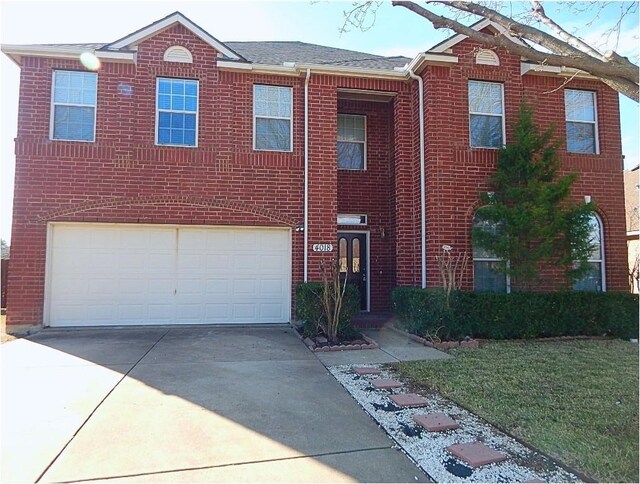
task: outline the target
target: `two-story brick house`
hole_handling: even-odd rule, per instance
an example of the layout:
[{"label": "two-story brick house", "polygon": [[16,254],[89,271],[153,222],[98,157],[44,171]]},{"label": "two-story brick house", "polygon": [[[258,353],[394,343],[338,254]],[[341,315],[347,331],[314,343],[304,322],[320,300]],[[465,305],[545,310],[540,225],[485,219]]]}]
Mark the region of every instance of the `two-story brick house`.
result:
[{"label": "two-story brick house", "polygon": [[[474,257],[470,234],[480,196],[495,165],[497,151],[511,136],[510,125],[523,98],[535,103],[538,123],[555,123],[566,140],[562,154],[564,170],[581,172],[573,193],[575,200],[594,199],[600,210],[593,227],[602,244],[593,257],[593,271],[577,288],[626,290],[626,243],[618,94],[599,81],[561,69],[536,66],[501,50],[488,51],[463,36],[455,36],[413,59],[378,56],[296,42],[221,42],[177,12],[108,45],[6,45],[1,49],[21,67],[11,268],[8,299],[8,326],[15,331],[34,326],[231,323],[279,323],[291,320],[295,284],[320,278],[320,261],[339,257],[341,266],[361,288],[363,311],[388,311],[393,287],[410,285],[432,287],[440,284],[435,258],[445,243]],[[463,279],[466,289],[509,290],[507,278],[493,271],[491,254],[477,252]],[[549,268],[546,291],[563,286],[559,269]],[[475,29],[498,29],[487,21],[476,24]]]}]

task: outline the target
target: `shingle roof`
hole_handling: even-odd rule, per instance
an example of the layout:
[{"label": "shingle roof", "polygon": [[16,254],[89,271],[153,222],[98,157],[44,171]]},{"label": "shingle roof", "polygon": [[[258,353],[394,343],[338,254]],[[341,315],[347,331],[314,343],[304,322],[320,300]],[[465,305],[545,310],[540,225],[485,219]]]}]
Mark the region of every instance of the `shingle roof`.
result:
[{"label": "shingle roof", "polygon": [[[224,44],[252,63],[264,65],[281,65],[285,62],[293,62],[306,64],[375,69],[392,70],[396,67],[402,67],[412,60],[401,56],[386,57],[355,51],[295,41],[253,41],[251,42],[225,42]],[[38,44],[43,47],[76,49],[81,50],[99,50],[111,44],[97,43],[81,43],[77,44]]]},{"label": "shingle roof", "polygon": [[258,64],[280,65],[284,62],[293,62],[320,65],[328,65],[350,67],[386,69],[391,70],[395,67],[402,67],[412,60],[403,56],[386,57],[360,52],[294,41],[255,41],[253,42],[225,42],[225,44],[251,62]]},{"label": "shingle roof", "polygon": [[108,44],[104,43],[75,43],[71,44],[38,44],[39,46],[48,47],[73,48],[91,50],[99,49]]}]

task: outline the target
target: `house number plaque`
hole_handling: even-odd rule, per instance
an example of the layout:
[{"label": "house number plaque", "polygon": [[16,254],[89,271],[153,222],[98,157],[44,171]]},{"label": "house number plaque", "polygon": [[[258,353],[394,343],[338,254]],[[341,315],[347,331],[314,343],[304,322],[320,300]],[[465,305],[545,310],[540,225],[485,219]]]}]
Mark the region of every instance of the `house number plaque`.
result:
[{"label": "house number plaque", "polygon": [[333,250],[333,245],[331,244],[314,244],[311,249],[315,252],[332,252]]}]

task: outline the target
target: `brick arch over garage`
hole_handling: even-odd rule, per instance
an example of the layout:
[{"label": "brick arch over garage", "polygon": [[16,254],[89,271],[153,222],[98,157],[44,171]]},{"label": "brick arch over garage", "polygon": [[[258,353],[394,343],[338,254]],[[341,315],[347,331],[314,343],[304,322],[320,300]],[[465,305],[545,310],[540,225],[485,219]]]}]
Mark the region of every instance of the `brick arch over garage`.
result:
[{"label": "brick arch over garage", "polygon": [[250,214],[267,219],[292,228],[299,226],[302,222],[276,211],[239,201],[209,197],[185,195],[158,195],[160,196],[137,197],[129,197],[97,200],[78,204],[69,205],[50,212],[37,218],[37,222],[44,222],[53,221],[59,218],[75,215],[89,211],[104,209],[125,207],[139,205],[182,205],[221,209]]}]

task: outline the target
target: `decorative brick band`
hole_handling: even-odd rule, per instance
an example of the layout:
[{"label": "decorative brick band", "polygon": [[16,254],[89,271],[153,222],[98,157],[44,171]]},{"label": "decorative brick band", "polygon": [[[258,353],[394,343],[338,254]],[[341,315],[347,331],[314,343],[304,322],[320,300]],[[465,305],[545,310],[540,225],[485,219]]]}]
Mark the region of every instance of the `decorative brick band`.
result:
[{"label": "decorative brick band", "polygon": [[46,222],[57,218],[90,210],[137,205],[188,205],[228,209],[234,211],[254,214],[290,227],[296,227],[301,223],[272,210],[267,209],[235,200],[220,199],[187,195],[156,195],[158,196],[114,198],[106,200],[102,199],[69,206],[49,213],[36,219],[37,222]]}]

